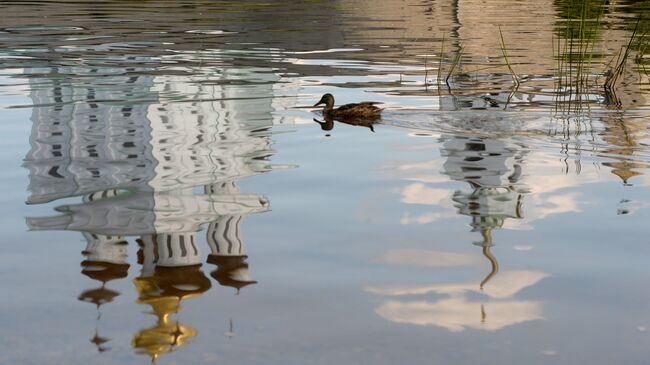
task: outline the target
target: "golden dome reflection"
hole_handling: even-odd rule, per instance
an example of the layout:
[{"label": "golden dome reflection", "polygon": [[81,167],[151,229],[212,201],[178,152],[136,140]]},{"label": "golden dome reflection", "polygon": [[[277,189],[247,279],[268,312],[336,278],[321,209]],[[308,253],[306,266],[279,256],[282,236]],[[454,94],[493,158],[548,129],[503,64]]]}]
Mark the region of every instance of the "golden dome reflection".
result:
[{"label": "golden dome reflection", "polygon": [[157,323],[152,327],[140,330],[133,337],[131,344],[137,353],[149,355],[154,361],[161,355],[172,351],[177,347],[185,345],[189,340],[198,334],[197,330],[193,327],[182,324],[177,320],[170,319],[181,310],[181,301],[201,294],[210,289],[211,283],[201,270],[199,265],[192,266],[172,267],[156,267],[152,276],[139,277],[134,279],[134,284],[139,295],[137,303],[150,306],[153,314],[157,317]]}]

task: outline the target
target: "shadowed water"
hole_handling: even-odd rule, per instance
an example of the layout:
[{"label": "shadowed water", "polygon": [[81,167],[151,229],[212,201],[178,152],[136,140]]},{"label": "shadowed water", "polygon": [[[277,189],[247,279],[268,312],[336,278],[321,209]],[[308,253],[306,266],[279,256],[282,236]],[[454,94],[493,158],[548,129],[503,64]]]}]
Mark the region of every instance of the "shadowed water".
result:
[{"label": "shadowed water", "polygon": [[[647,223],[650,216],[650,126],[646,60],[647,6],[634,2],[606,3],[587,0],[580,2],[385,1],[235,2],[190,1],[2,2],[0,91],[3,235],[0,280],[6,294],[0,302],[0,364],[225,363],[257,364],[408,363],[643,364],[650,354]],[[312,106],[325,92],[334,94],[337,105],[370,100],[383,103],[382,119],[373,124],[332,121]],[[612,87],[605,87],[627,48],[631,52]]]}]

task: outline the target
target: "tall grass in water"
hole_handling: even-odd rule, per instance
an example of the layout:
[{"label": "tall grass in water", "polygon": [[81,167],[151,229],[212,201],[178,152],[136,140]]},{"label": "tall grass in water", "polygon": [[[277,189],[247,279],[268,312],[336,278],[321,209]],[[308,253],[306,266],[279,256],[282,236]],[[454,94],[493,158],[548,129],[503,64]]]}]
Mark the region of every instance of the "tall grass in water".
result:
[{"label": "tall grass in water", "polygon": [[566,7],[566,18],[564,28],[559,31],[561,35],[557,37],[557,43],[553,45],[554,56],[556,62],[555,89],[556,87],[555,113],[562,115],[579,115],[590,111],[590,105],[592,101],[592,95],[598,94],[597,74],[593,69],[594,64],[593,59],[595,47],[599,40],[599,31],[602,27],[602,15],[605,8],[605,1],[600,1],[583,0],[579,2],[569,1]]},{"label": "tall grass in water", "polygon": [[437,78],[436,80],[438,88],[438,93],[440,90],[440,86],[442,67],[443,63],[444,51],[444,46],[445,36],[444,32],[442,38],[441,42],[440,55],[438,70]]},{"label": "tall grass in water", "polygon": [[512,67],[508,58],[507,50],[501,28],[499,25],[499,30],[501,45],[501,49],[504,60],[512,78],[513,84],[513,88],[510,93],[505,104],[504,109],[508,106],[512,97],[517,91],[520,85],[520,79],[518,75]]},{"label": "tall grass in water", "polygon": [[[556,61],[555,79],[555,114],[578,117],[589,113],[594,102],[600,102],[609,108],[619,108],[623,105],[616,95],[616,88],[622,85],[621,78],[628,63],[633,59],[637,63],[642,65],[643,57],[648,45],[647,32],[640,35],[642,16],[638,15],[630,36],[619,52],[612,55],[608,63],[604,63],[603,40],[600,35],[606,26],[603,21],[603,15],[608,5],[607,0],[582,0],[578,1],[565,1],[563,11],[565,15],[564,26],[558,29],[558,36],[553,43],[554,57]],[[594,59],[594,55],[601,55],[602,59]]]},{"label": "tall grass in water", "polygon": [[462,55],[463,47],[459,46],[458,52],[456,54],[450,69],[445,79],[445,82],[448,88],[451,88],[449,82],[450,77],[454,74],[453,73],[458,66],[460,64]]},{"label": "tall grass in water", "polygon": [[502,31],[500,26],[498,27],[499,31],[501,44],[501,49],[504,59],[506,65],[511,75],[514,84],[516,88],[518,88],[520,84],[520,80],[518,75],[517,74],[513,69],[508,59],[507,50],[504,39]]},{"label": "tall grass in water", "polygon": [[605,93],[605,99],[608,104],[615,107],[621,107],[621,103],[616,94],[616,86],[619,79],[623,73],[634,46],[636,45],[637,51],[636,61],[638,63],[642,62],[644,52],[647,47],[646,33],[639,37],[636,36],[639,28],[640,18],[638,18],[628,43],[619,51],[612,68],[608,69],[605,74],[605,82],[603,86]]}]

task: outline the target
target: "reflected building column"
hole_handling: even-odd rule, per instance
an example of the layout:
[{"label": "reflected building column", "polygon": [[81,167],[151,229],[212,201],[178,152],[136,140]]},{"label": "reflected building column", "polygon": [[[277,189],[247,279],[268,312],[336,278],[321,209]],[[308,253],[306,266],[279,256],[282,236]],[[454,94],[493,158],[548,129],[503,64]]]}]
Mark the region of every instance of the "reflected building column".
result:
[{"label": "reflected building column", "polygon": [[[97,322],[101,320],[101,312],[100,307],[104,304],[112,302],[120,293],[116,291],[106,288],[106,283],[113,280],[127,277],[130,265],[126,263],[127,253],[127,241],[121,236],[111,236],[88,232],[81,232],[87,242],[86,249],[81,253],[85,256],[85,260],[81,262],[82,274],[94,280],[101,282],[101,286],[98,288],[85,290],[79,295],[78,300],[95,304],[97,309]],[[94,335],[89,341],[95,345],[100,353],[111,349],[105,345],[110,339],[99,335],[99,323],[97,323]],[[84,196],[83,201],[93,201],[117,195],[117,190],[108,190]]]},{"label": "reflected building column", "polygon": [[[245,252],[244,245],[241,237],[240,228],[240,224],[243,218],[243,214],[221,215],[214,221],[209,224],[207,235],[207,242],[210,248],[211,252],[207,260],[208,263],[216,265],[217,269],[210,274],[220,285],[232,287],[236,289],[238,294],[241,288],[253,284],[258,283],[252,277],[249,270],[249,264],[245,261],[248,257]],[[222,195],[238,196],[240,192],[234,181],[223,182],[223,183],[207,185],[205,189],[206,194],[215,195]]]}]

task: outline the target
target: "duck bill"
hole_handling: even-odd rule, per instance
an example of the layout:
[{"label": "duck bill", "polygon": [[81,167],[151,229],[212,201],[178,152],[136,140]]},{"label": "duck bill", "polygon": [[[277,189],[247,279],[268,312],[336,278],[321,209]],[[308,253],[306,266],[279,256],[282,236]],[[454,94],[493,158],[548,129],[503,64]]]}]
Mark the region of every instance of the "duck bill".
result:
[{"label": "duck bill", "polygon": [[321,100],[322,101],[320,101],[317,103],[313,105],[315,107],[325,103],[325,102]]}]

